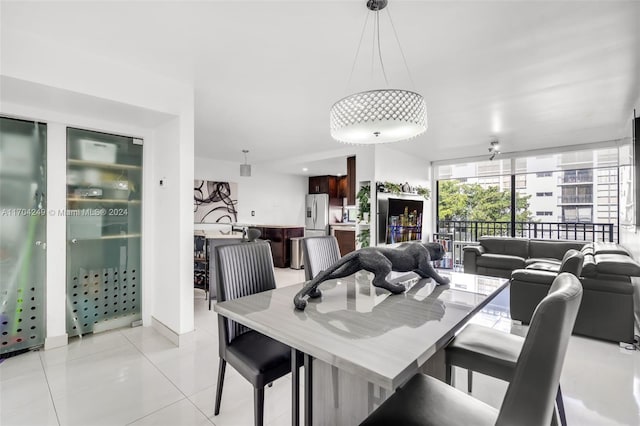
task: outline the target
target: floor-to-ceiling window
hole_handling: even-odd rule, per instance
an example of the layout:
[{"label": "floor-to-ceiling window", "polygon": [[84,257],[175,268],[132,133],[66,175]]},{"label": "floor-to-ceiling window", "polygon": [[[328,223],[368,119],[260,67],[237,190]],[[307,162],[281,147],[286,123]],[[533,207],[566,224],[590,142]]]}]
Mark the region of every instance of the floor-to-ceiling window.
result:
[{"label": "floor-to-ceiling window", "polygon": [[618,241],[618,236],[621,168],[627,167],[622,159],[621,149],[625,147],[611,147],[544,154],[514,156],[493,160],[436,165],[435,169],[437,184],[437,231],[451,233],[454,240],[460,242],[476,241],[481,235],[495,235],[578,240],[583,241]]}]

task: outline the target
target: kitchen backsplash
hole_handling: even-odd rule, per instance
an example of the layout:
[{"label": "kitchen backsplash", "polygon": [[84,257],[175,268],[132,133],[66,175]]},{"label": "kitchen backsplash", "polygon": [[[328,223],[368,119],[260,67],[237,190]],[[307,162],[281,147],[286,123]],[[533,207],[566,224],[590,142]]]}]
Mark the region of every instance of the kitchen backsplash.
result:
[{"label": "kitchen backsplash", "polygon": [[342,223],[343,208],[340,206],[330,206],[329,211],[330,223]]}]

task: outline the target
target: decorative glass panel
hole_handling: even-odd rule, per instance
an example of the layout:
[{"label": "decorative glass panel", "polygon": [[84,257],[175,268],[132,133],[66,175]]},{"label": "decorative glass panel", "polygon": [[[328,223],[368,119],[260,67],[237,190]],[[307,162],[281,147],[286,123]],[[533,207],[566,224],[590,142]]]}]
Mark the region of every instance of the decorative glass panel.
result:
[{"label": "decorative glass panel", "polygon": [[46,222],[46,124],[5,118],[0,117],[0,356],[43,344],[45,336]]},{"label": "decorative glass panel", "polygon": [[123,326],[140,319],[141,283],[140,273],[141,255],[141,237],[142,145],[132,138],[70,128],[67,133],[67,234],[68,240],[67,263],[67,333],[71,336]]}]

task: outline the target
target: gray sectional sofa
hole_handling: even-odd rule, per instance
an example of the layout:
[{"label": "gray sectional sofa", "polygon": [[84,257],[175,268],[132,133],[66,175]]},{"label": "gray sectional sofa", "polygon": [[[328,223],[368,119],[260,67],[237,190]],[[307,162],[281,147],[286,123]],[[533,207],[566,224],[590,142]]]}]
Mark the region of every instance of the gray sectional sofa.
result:
[{"label": "gray sectional sofa", "polygon": [[511,318],[528,324],[537,304],[545,297],[562,258],[568,249],[579,250],[585,255],[580,280],[583,286],[583,298],[574,329],[574,333],[617,342],[633,342],[634,332],[633,287],[630,276],[640,276],[640,264],[633,260],[629,253],[624,247],[614,243],[541,240],[501,237],[481,237],[477,246],[464,247],[464,272],[470,273],[511,278],[510,293]]}]

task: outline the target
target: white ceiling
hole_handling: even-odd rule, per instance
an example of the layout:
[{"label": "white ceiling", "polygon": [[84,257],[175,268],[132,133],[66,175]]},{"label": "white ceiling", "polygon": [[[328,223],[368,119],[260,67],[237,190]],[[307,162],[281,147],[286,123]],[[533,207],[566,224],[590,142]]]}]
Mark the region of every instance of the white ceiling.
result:
[{"label": "white ceiling", "polygon": [[[85,51],[193,84],[196,104],[196,156],[243,162],[242,148],[250,150],[248,162],[296,174],[346,173],[345,157],[354,149],[331,140],[328,127],[328,110],[335,101],[353,91],[370,88],[371,39],[368,30],[350,85],[348,80],[367,11],[364,0],[334,1],[233,1],[155,2],[151,1],[107,2],[2,2],[2,29],[29,32],[61,43],[74,50]],[[503,152],[610,140],[627,137],[633,105],[640,98],[640,1],[413,1],[389,0],[389,7],[414,83],[413,88],[389,27],[385,11],[381,13],[383,59],[391,85],[420,91],[427,101],[429,129],[415,140],[393,144],[396,148],[429,161],[486,154],[491,135],[499,136]]]}]

